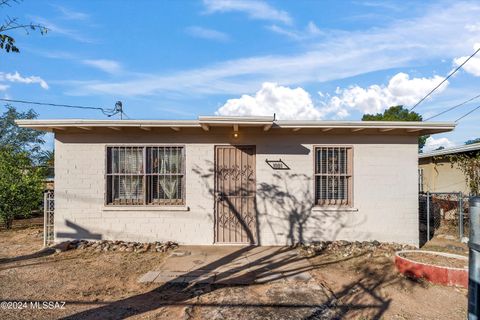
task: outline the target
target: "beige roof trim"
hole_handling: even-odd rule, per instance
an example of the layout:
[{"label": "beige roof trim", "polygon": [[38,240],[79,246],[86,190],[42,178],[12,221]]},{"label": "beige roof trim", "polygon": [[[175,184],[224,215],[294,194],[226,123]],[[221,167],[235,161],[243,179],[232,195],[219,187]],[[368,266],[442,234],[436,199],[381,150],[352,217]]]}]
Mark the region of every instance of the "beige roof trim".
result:
[{"label": "beige roof trim", "polygon": [[227,127],[234,128],[239,130],[243,127],[262,127],[264,132],[269,132],[276,129],[289,129],[292,133],[302,129],[320,129],[321,132],[334,132],[340,129],[344,132],[347,131],[352,134],[362,134],[373,129],[376,133],[383,134],[400,134],[421,135],[452,131],[455,127],[455,123],[451,122],[407,122],[385,121],[308,121],[292,120],[274,121],[272,117],[199,117],[198,120],[98,120],[76,119],[41,120],[15,120],[20,127],[29,128],[45,131],[51,131],[60,130],[63,132],[70,128],[86,128],[90,129],[101,128],[138,128],[147,131],[153,128],[171,128],[175,131],[180,131],[181,128],[201,128],[206,131],[211,131],[211,127]]},{"label": "beige roof trim", "polygon": [[258,123],[262,123],[262,124],[274,122],[274,118],[269,116],[257,116],[259,117],[241,116],[235,117],[229,116],[199,116],[198,119],[199,122],[203,122],[211,124],[216,123],[222,124],[223,123],[235,123],[239,124],[244,123],[249,123],[253,124]]},{"label": "beige roof trim", "polygon": [[379,128],[410,129],[426,129],[428,128],[433,129],[444,128],[455,129],[455,122],[429,122],[407,121],[321,121],[323,120],[314,121],[282,120],[284,121],[276,121],[275,124],[284,128],[294,128],[298,127],[305,128]]},{"label": "beige roof trim", "polygon": [[446,155],[458,153],[473,151],[480,151],[480,143],[472,143],[474,144],[465,145],[433,151],[419,154],[419,158],[425,158],[443,155]]}]

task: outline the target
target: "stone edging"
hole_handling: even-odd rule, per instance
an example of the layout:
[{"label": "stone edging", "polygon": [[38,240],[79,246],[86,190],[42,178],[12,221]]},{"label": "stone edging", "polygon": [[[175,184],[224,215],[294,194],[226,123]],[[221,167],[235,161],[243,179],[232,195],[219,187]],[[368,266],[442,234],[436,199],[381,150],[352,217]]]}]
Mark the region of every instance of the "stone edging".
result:
[{"label": "stone edging", "polygon": [[57,252],[61,252],[69,250],[78,249],[88,250],[96,252],[134,252],[138,253],[151,252],[165,252],[178,247],[178,244],[172,241],[147,243],[137,242],[131,242],[116,240],[102,240],[98,241],[78,240],[74,240],[70,241],[66,241],[55,245],[53,248]]}]

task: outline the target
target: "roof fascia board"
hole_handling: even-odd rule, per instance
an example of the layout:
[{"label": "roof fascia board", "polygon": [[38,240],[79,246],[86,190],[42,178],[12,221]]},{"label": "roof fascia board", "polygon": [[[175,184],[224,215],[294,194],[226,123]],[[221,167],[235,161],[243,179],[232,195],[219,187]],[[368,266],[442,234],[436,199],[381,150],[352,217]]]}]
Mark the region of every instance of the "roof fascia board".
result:
[{"label": "roof fascia board", "polygon": [[263,121],[263,118],[257,118],[239,117],[238,119],[213,117],[213,121],[206,121],[207,117],[203,117],[202,120],[80,120],[76,119],[42,120],[16,120],[17,124],[22,127],[33,128],[50,131],[54,129],[74,127],[87,127],[91,128],[98,127],[146,127],[150,128],[159,127],[182,128],[187,127],[224,126],[252,126],[277,128],[292,129],[329,129],[328,131],[335,129],[350,129],[355,132],[364,129],[380,129],[386,132],[390,129],[405,129],[410,133],[415,133],[420,134],[451,131],[455,128],[455,123],[451,122],[413,122],[363,121],[298,121],[294,120],[278,121]]},{"label": "roof fascia board", "polygon": [[425,158],[443,155],[465,152],[480,150],[480,143],[474,143],[476,144],[467,145],[463,145],[463,146],[446,149],[439,150],[426,153],[423,153],[419,154],[419,158]]}]

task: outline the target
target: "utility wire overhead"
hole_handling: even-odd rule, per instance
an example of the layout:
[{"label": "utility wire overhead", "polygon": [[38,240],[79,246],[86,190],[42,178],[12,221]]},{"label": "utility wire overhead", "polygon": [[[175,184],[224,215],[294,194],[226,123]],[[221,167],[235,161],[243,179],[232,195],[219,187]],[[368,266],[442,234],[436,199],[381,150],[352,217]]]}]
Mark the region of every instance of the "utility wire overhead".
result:
[{"label": "utility wire overhead", "polygon": [[437,117],[448,112],[466,104],[470,102],[479,98],[480,98],[480,94],[475,96],[474,97],[467,100],[461,103],[451,107],[441,112],[426,119],[423,121],[427,121]]},{"label": "utility wire overhead", "polygon": [[436,86],[413,106],[410,110],[411,111],[414,109],[422,102],[428,97],[436,90],[446,81],[462,67],[472,58],[480,51],[480,48],[479,48],[471,55],[461,64],[456,68],[446,77]]},{"label": "utility wire overhead", "polygon": [[74,105],[60,104],[48,103],[32,101],[20,100],[8,99],[0,98],[0,101],[10,102],[14,103],[31,104],[35,105],[52,106],[57,107],[72,108],[81,109],[98,110],[102,112],[106,116],[110,117],[120,112],[120,111],[115,108],[113,109],[108,109],[99,107],[83,106]]},{"label": "utility wire overhead", "polygon": [[479,109],[480,109],[480,105],[479,105],[473,109],[462,116],[455,120],[455,122],[460,122],[458,121],[466,117],[475,111]]},{"label": "utility wire overhead", "polygon": [[124,112],[123,111],[122,109],[121,114],[123,114],[123,116],[124,116],[129,120],[133,119]]}]

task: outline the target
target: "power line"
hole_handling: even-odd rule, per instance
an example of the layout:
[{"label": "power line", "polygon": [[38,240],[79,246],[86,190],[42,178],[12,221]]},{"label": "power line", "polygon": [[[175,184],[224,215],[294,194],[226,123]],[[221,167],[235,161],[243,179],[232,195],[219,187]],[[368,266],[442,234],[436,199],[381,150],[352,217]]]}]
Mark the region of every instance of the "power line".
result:
[{"label": "power line", "polygon": [[446,77],[435,87],[426,95],[415,104],[410,110],[411,111],[414,109],[422,102],[428,97],[446,81],[454,74],[464,65],[474,56],[480,51],[480,48],[479,48],[471,55],[461,64],[455,69]]},{"label": "power line", "polygon": [[480,96],[480,94],[474,97],[467,100],[461,103],[451,107],[441,112],[426,119],[423,121],[427,121],[437,117],[448,112],[466,104],[474,100],[479,98]]},{"label": "power line", "polygon": [[476,107],[459,118],[454,121],[457,122],[462,119],[469,115],[478,109],[480,109],[480,105]]},{"label": "power line", "polygon": [[60,104],[48,103],[32,101],[20,100],[8,99],[0,98],[0,102],[1,101],[16,103],[30,104],[37,105],[49,106],[60,107],[69,108],[84,109],[95,110],[99,110],[105,115],[109,117],[113,116],[119,112],[116,108],[114,109],[107,109],[99,107],[83,106],[74,105]]},{"label": "power line", "polygon": [[124,112],[122,111],[124,110],[120,111],[122,115],[123,115],[129,120],[131,120],[131,117],[129,116]]}]

